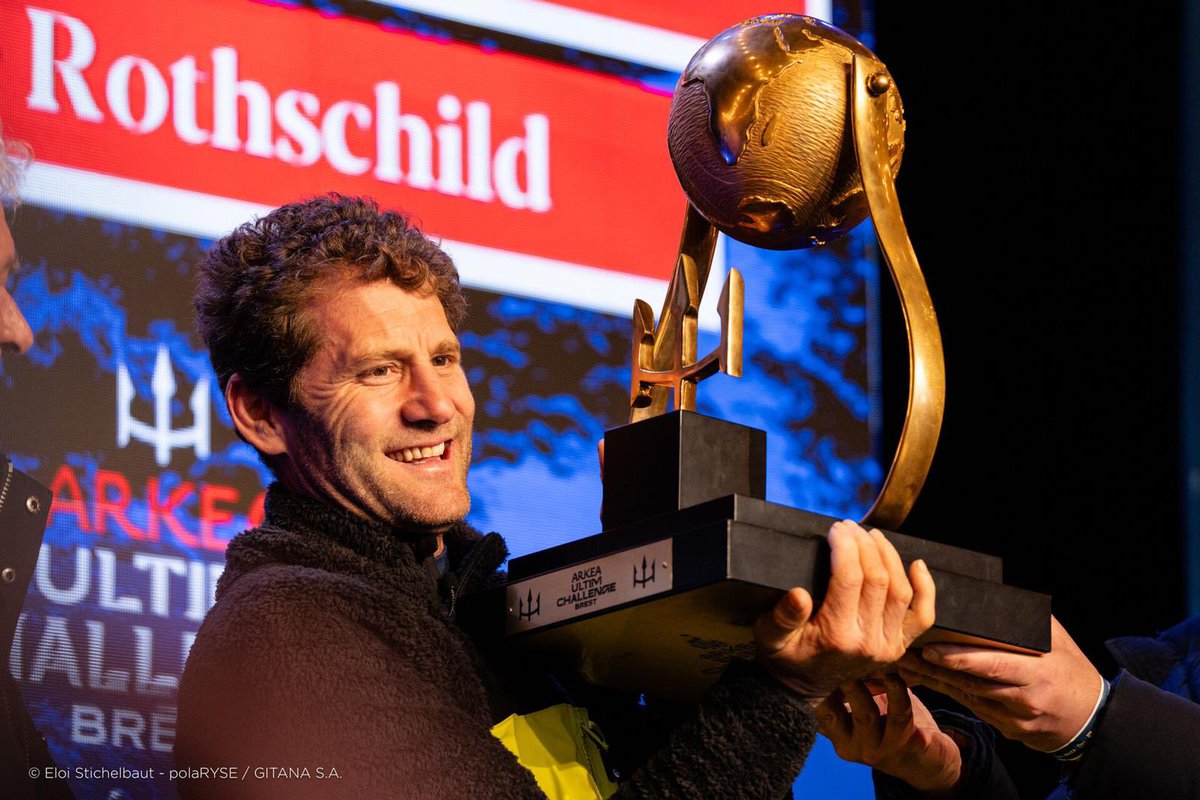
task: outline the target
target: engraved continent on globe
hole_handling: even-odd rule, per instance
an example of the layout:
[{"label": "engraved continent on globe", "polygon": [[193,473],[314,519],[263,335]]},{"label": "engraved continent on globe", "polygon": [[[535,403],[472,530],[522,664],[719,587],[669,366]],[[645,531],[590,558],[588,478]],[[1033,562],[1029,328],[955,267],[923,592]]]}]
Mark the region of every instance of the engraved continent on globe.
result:
[{"label": "engraved continent on globe", "polygon": [[[771,249],[792,249],[818,245],[849,231],[869,215],[854,149],[849,78],[854,54],[866,56],[874,62],[872,73],[888,74],[885,67],[863,44],[839,30],[809,17],[783,14],[752,18],[715,36],[694,55],[681,77],[672,102],[668,132],[668,148],[680,182],[695,208],[722,232],[750,245]],[[889,75],[887,147],[893,177],[899,168],[903,147],[904,119],[899,95]]]}]

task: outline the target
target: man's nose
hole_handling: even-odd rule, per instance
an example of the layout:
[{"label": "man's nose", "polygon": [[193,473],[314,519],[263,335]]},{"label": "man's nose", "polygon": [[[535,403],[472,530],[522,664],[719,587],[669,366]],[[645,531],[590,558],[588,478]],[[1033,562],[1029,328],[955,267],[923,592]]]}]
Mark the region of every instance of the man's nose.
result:
[{"label": "man's nose", "polygon": [[32,332],[28,323],[7,291],[0,289],[0,350],[22,353],[28,350],[32,345],[33,340]]},{"label": "man's nose", "polygon": [[431,365],[425,365],[412,369],[407,388],[407,393],[402,405],[402,415],[405,421],[411,423],[429,422],[441,425],[449,422],[454,418],[455,408],[450,381],[438,370]]}]

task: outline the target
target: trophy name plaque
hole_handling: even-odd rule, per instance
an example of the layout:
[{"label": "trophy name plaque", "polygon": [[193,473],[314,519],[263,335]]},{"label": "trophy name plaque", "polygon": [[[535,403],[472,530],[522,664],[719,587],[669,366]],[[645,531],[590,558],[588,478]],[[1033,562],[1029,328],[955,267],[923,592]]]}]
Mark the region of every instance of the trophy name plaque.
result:
[{"label": "trophy name plaque", "polygon": [[[765,501],[766,435],[761,431],[695,414],[697,383],[719,371],[740,377],[742,365],[743,278],[731,269],[719,302],[721,345],[703,358],[697,353],[697,316],[719,230],[747,244],[776,250],[820,246],[871,217],[902,306],[908,335],[910,387],[905,424],[890,470],[863,524],[893,530],[906,518],[928,474],[941,425],[945,383],[941,341],[933,307],[900,213],[893,180],[902,155],[904,123],[899,95],[884,65],[860,42],[831,26],[803,16],[775,15],[752,19],[718,34],[695,54],[681,77],[672,105],[667,146],[689,201],[675,267],[659,319],[642,299],[634,303],[630,422],[605,436],[603,533],[512,560],[504,596],[477,601],[476,627],[487,618],[511,640],[557,659],[593,682],[688,701],[699,697],[732,659],[753,657],[752,622],[791,586],[803,586],[821,598],[828,570],[827,532],[834,519]],[[925,559],[937,585],[937,623],[925,641],[975,641],[1023,651],[1049,651],[1049,597],[1003,584],[1000,558],[889,531],[888,536],[904,560]]]}]

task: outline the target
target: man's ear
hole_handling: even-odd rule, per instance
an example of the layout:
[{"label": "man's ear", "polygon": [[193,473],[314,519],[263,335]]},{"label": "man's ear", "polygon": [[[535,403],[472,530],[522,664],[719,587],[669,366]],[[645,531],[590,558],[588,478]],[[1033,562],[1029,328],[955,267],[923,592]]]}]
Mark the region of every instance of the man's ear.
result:
[{"label": "man's ear", "polygon": [[241,437],[248,443],[265,456],[276,456],[287,452],[283,414],[275,405],[250,388],[240,374],[235,373],[228,380],[225,391],[225,400],[234,425]]}]

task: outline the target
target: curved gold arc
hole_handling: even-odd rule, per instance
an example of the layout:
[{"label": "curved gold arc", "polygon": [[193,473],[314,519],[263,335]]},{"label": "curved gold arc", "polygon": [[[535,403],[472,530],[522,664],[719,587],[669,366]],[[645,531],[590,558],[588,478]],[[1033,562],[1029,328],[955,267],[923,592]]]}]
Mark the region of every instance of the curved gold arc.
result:
[{"label": "curved gold arc", "polygon": [[[904,521],[921,491],[930,468],[941,429],[945,397],[945,369],[941,336],[931,298],[906,229],[894,187],[887,144],[887,76],[879,77],[879,63],[856,54],[851,71],[853,102],[852,120],[857,157],[870,212],[883,255],[900,298],[907,334],[909,361],[909,388],[905,421],[894,459],[876,501],[863,519],[863,524],[894,530]],[[870,89],[884,87],[876,96]]]}]

